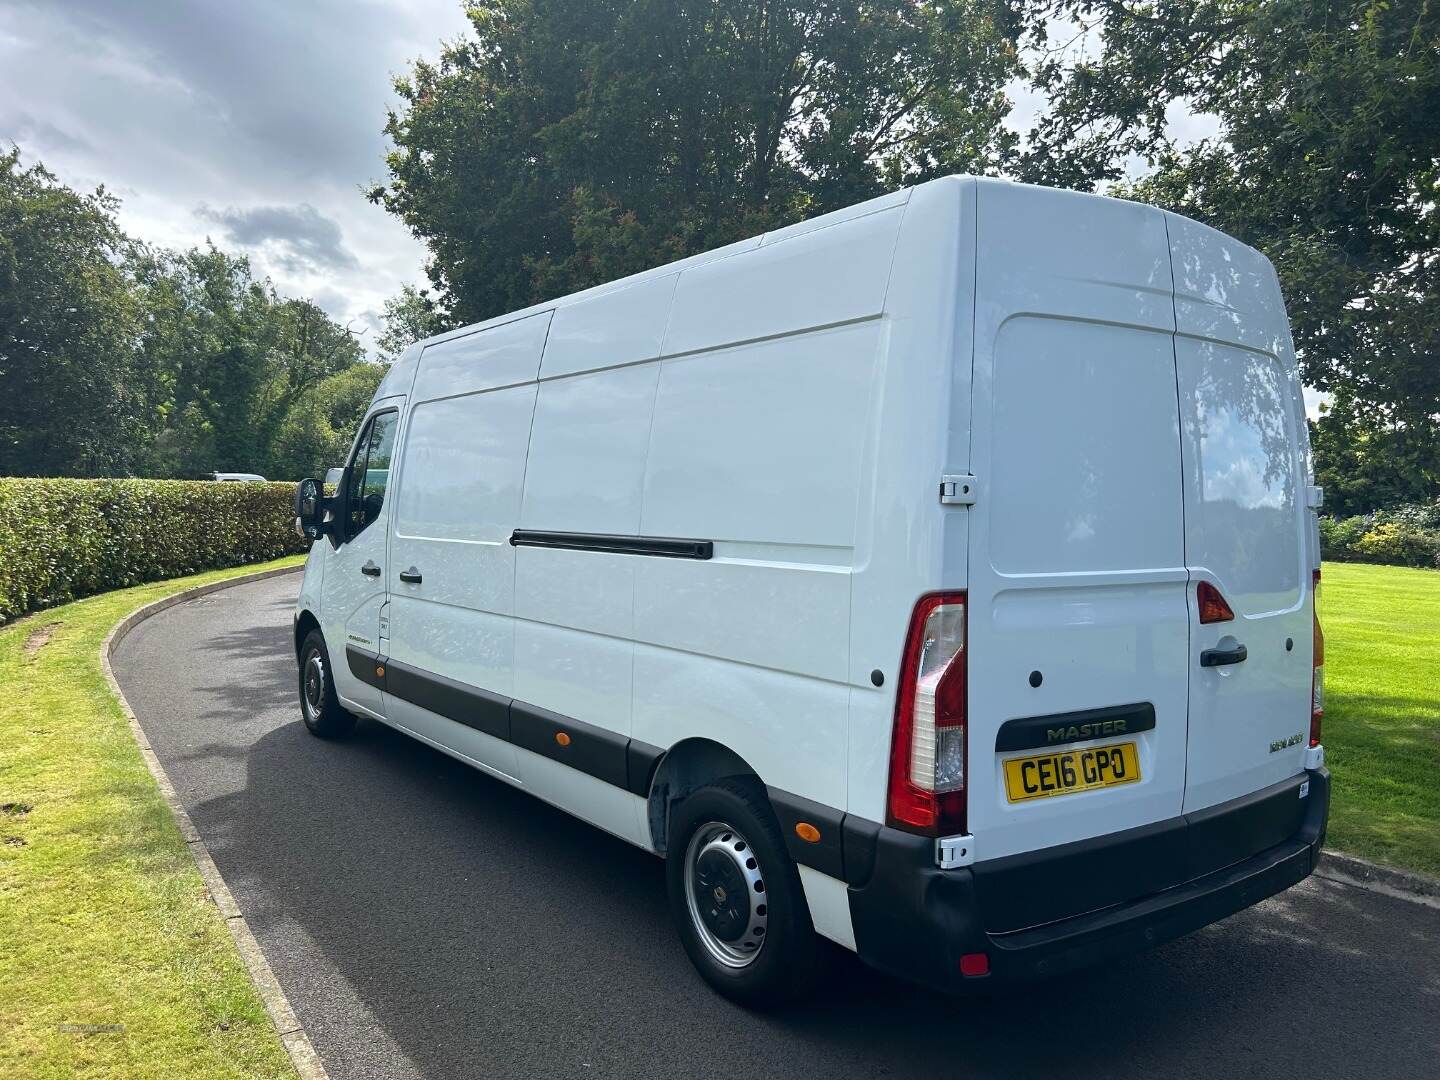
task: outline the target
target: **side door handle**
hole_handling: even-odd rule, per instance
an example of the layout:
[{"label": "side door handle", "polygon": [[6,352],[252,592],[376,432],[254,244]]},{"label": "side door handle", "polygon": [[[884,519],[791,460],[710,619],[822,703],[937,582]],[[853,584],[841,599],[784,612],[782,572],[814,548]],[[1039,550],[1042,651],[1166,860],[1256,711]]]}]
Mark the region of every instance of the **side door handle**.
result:
[{"label": "side door handle", "polygon": [[1228,649],[1214,648],[1203,650],[1200,655],[1200,666],[1205,667],[1213,667],[1239,663],[1245,661],[1249,652],[1244,644],[1238,644],[1232,648]]},{"label": "side door handle", "polygon": [[418,568],[412,565],[409,569],[399,573],[399,578],[402,582],[414,584],[418,584],[422,582],[422,575]]},{"label": "side door handle", "polygon": [[360,572],[366,576],[377,577],[381,574],[381,567],[372,560],[368,560],[360,569]]}]

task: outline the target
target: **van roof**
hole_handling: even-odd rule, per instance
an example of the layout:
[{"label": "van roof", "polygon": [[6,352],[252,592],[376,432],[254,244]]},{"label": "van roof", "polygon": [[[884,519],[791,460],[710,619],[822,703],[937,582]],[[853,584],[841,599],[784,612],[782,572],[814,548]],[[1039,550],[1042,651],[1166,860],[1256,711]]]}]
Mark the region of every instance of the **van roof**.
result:
[{"label": "van roof", "polygon": [[[404,381],[403,371],[418,361],[419,352],[426,347],[546,312],[551,312],[609,293],[618,291],[822,229],[907,204],[916,190],[950,186],[958,188],[965,183],[1023,188],[1052,195],[1061,192],[1083,199],[1118,202],[1136,202],[1107,195],[1025,184],[1005,179],[955,174],[903,189],[730,244],[597,285],[585,290],[542,302],[420,340],[411,345],[392,367],[400,381]],[[1248,251],[1269,264],[1262,253],[1224,234],[1216,234],[1223,236],[1227,243]],[[376,394],[377,399],[391,392],[385,386],[393,381],[388,376]],[[1214,231],[1196,221],[1194,226]]]}]

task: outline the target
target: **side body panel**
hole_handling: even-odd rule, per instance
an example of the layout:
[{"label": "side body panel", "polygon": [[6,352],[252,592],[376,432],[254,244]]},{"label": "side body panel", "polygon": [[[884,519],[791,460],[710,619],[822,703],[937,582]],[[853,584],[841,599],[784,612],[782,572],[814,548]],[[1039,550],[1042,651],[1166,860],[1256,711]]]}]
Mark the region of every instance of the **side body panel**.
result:
[{"label": "side body panel", "polygon": [[[514,550],[508,542],[518,514],[540,359],[551,316],[540,313],[425,348],[413,392],[395,510],[389,581],[390,661],[504,698],[512,693],[514,654]],[[394,693],[386,695],[389,720],[507,777],[516,774],[515,751],[487,710],[455,710],[447,717]]]},{"label": "side body panel", "polygon": [[874,445],[875,401],[888,331],[882,318],[891,259],[904,208],[902,194],[765,238],[757,249],[681,273],[665,338],[644,475],[641,533],[713,540],[710,560],[639,559],[635,567],[634,736],[662,748],[696,737],[722,743],[746,760],[767,784],[840,809],[848,803],[849,635],[856,513]]}]

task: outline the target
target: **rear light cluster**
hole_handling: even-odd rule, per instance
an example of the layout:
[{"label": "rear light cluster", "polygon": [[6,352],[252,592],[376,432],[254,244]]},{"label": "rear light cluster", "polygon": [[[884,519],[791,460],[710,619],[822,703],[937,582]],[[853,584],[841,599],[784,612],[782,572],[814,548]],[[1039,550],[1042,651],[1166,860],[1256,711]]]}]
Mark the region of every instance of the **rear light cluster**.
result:
[{"label": "rear light cluster", "polygon": [[967,685],[966,604],[965,593],[944,593],[923,597],[916,605],[909,625],[897,691],[896,716],[890,760],[887,819],[891,826],[926,835],[939,836],[965,832],[965,784],[967,769],[966,712]]},{"label": "rear light cluster", "polygon": [[1324,639],[1318,613],[1320,594],[1321,573],[1317,568],[1313,573],[1312,615],[1313,637],[1312,682],[1312,708],[1309,735],[1309,746],[1314,747],[1319,746],[1321,742],[1322,719],[1324,712]]},{"label": "rear light cluster", "polygon": [[1233,611],[1216,586],[1209,582],[1201,580],[1197,587],[1197,596],[1200,624],[1208,624],[1232,621],[1234,617]]}]

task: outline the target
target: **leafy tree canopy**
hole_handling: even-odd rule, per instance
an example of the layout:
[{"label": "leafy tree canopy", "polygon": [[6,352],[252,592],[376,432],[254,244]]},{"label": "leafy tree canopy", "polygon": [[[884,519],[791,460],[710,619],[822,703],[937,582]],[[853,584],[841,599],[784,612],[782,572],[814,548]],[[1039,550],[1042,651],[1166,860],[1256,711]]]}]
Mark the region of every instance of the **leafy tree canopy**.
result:
[{"label": "leafy tree canopy", "polygon": [[[351,415],[335,417],[328,381],[357,367],[365,371],[355,384],[376,386],[382,368],[364,363],[359,343],[310,301],[280,297],[267,280],[256,280],[247,261],[210,246],[179,252],[151,249],[124,235],[114,219],[118,203],[102,190],[85,196],[66,187],[40,165],[22,166],[18,148],[0,156],[0,475],[126,475],[196,477],[219,471],[255,471],[286,478],[335,462],[336,428],[343,428],[346,447],[370,396],[340,395]],[[297,433],[312,416],[318,428],[303,439]],[[308,406],[319,392],[318,412]]]},{"label": "leafy tree canopy", "polygon": [[386,300],[381,320],[381,328],[375,344],[382,358],[392,363],[410,344],[453,328],[456,324],[427,291],[406,283],[397,295]]},{"label": "leafy tree canopy", "polygon": [[457,321],[473,321],[643,269],[941,174],[995,171],[1014,151],[1015,138],[1002,122],[1010,107],[1002,89],[1020,70],[1006,7],[996,0],[624,0],[472,0],[466,5],[474,36],[447,45],[437,63],[419,61],[396,85],[402,104],[388,119],[390,180],[371,196],[401,217],[431,249],[430,275]]},{"label": "leafy tree canopy", "polygon": [[[1042,50],[1036,77],[1052,98],[1018,169],[1023,178],[1082,187],[1117,177],[1137,156],[1154,164],[1154,171],[1121,192],[1206,221],[1264,251],[1280,272],[1306,384],[1338,393],[1337,408],[1366,427],[1433,431],[1440,399],[1440,6],[1428,0],[1047,0],[1027,7],[1028,38]],[[1220,136],[1179,150],[1166,139],[1165,116],[1178,103],[1219,118]],[[1087,31],[1099,49],[1079,61],[1062,44]]]}]

